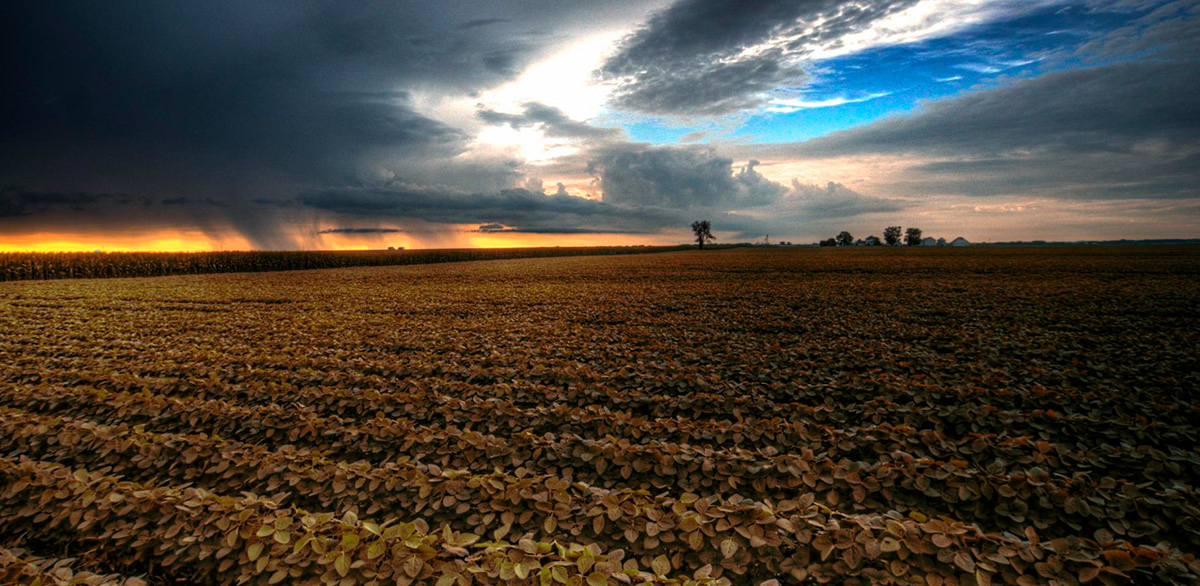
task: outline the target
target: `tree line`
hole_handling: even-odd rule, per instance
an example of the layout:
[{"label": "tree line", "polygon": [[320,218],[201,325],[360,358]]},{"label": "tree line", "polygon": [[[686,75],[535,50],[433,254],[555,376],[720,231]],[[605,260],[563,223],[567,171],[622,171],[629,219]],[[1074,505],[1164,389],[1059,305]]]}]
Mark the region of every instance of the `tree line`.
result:
[{"label": "tree line", "polygon": [[[901,226],[889,226],[884,229],[882,240],[873,235],[869,236],[863,241],[865,245],[879,245],[896,246],[902,243],[909,246],[921,245],[923,233],[921,229],[913,227],[908,228],[902,232]],[[847,231],[842,231],[837,236],[821,241],[819,246],[850,246],[855,244],[855,237]]]},{"label": "tree line", "polygon": [[[883,231],[883,240],[873,235],[867,237],[862,243],[871,246],[897,246],[902,243],[909,246],[921,246],[923,233],[921,229],[914,227],[910,227],[902,231],[902,226],[888,226]],[[707,220],[694,221],[691,226],[695,239],[700,249],[717,238],[711,233],[711,222]],[[838,235],[819,242],[819,246],[850,246],[855,245],[856,241],[853,235],[847,231],[842,231]]]}]

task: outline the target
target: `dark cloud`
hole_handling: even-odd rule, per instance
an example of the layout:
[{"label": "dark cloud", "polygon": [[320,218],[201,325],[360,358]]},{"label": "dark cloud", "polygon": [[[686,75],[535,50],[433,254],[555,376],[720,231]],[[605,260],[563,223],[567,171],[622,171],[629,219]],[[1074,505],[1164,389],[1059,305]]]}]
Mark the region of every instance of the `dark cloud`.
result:
[{"label": "dark cloud", "polygon": [[1057,72],[929,104],[911,116],[899,116],[794,145],[761,148],[776,155],[818,158],[880,154],[913,157],[915,164],[897,185],[914,193],[949,193],[969,195],[1031,194],[1073,198],[1172,198],[1197,196],[1195,185],[1200,184],[1200,101],[1180,97],[1200,95],[1200,79],[1195,62],[1127,62],[1106,66]]},{"label": "dark cloud", "polygon": [[457,26],[461,30],[466,30],[510,22],[509,20],[502,18],[484,18],[469,21]]},{"label": "dark cloud", "polygon": [[313,208],[344,215],[377,219],[398,218],[416,218],[435,223],[515,226],[525,230],[573,230],[591,233],[623,229],[641,233],[656,232],[663,227],[677,224],[681,221],[676,210],[642,206],[621,206],[569,195],[545,195],[520,188],[503,190],[493,193],[466,193],[431,187],[407,185],[385,185],[333,188],[304,192],[298,198],[298,202]]},{"label": "dark cloud", "polygon": [[547,136],[581,139],[614,139],[620,137],[622,133],[619,129],[598,127],[570,119],[567,115],[557,108],[534,102],[522,104],[523,112],[519,114],[503,113],[488,109],[483,109],[477,112],[477,116],[488,125],[507,125],[515,129],[530,127],[540,127]]},{"label": "dark cloud", "polygon": [[349,234],[353,235],[370,234],[382,234],[403,233],[405,230],[394,228],[332,228],[319,230],[317,234]]},{"label": "dark cloud", "polygon": [[645,113],[662,115],[695,116],[717,115],[755,108],[763,104],[761,94],[785,85],[797,85],[807,77],[799,66],[784,64],[777,51],[728,63],[709,60],[686,68],[667,68],[653,75],[637,74],[634,81],[620,86],[612,100],[616,107]]},{"label": "dark cloud", "polygon": [[[1193,0],[1175,0],[1156,7],[1154,3],[1138,3],[1127,6],[1116,5],[1115,9],[1127,11],[1132,17],[1127,25],[1102,35],[1078,48],[1075,54],[1086,59],[1119,59],[1131,56],[1151,56],[1193,60],[1200,59],[1200,5]],[[1139,15],[1139,11],[1150,11]]]},{"label": "dark cloud", "polygon": [[676,209],[701,208],[735,209],[741,207],[766,205],[787,191],[785,187],[767,179],[755,170],[758,161],[752,161],[737,173],[732,170],[732,159],[718,155],[714,149],[701,147],[651,147],[635,144],[619,144],[598,149],[589,163],[589,172],[595,175],[604,194],[604,201],[611,204],[654,206]]},{"label": "dark cloud", "polygon": [[639,232],[617,229],[591,228],[566,228],[544,227],[511,227],[496,223],[482,224],[472,232],[489,234],[510,233],[575,235],[580,234],[638,234]]},{"label": "dark cloud", "polygon": [[[720,114],[754,107],[762,103],[761,93],[783,86],[798,86],[807,79],[799,63],[810,46],[832,41],[913,4],[915,0],[680,0],[656,15],[623,42],[618,52],[608,59],[597,73],[600,77],[620,82],[614,100],[619,107],[653,114],[686,115]],[[760,47],[757,51],[745,52],[750,47]]]},{"label": "dark cloud", "polygon": [[278,199],[262,197],[256,197],[251,200],[251,202],[257,205],[283,207],[294,205],[294,201],[287,199]]},{"label": "dark cloud", "polygon": [[81,212],[100,205],[127,205],[141,202],[137,198],[124,194],[94,193],[77,192],[65,193],[31,191],[20,187],[11,186],[0,189],[0,218],[9,218],[39,214],[55,211]]}]

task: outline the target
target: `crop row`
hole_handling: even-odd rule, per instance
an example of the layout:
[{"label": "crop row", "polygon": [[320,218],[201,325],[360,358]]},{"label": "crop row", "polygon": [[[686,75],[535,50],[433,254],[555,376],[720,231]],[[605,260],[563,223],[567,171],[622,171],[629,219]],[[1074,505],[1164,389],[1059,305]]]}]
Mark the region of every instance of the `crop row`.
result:
[{"label": "crop row", "polygon": [[681,578],[669,560],[654,558],[643,566],[619,550],[606,552],[598,547],[531,541],[480,541],[477,536],[455,533],[447,528],[434,533],[424,520],[372,522],[350,511],[340,516],[281,506],[269,499],[251,496],[230,497],[195,488],[178,488],[137,483],[50,463],[0,458],[0,529],[22,534],[28,541],[52,546],[93,545],[84,563],[107,568],[151,567],[151,574],[165,583],[274,584],[288,579],[291,583],[377,583],[502,584],[524,584],[584,581],[593,586],[622,583],[659,584],[705,584],[719,581],[704,575]]},{"label": "crop row", "polygon": [[[1200,542],[1196,526],[1200,513],[1196,496],[1188,490],[1154,488],[1104,479],[1055,477],[1035,467],[1024,473],[1000,475],[969,467],[964,459],[944,462],[913,458],[899,451],[875,464],[836,461],[809,453],[772,455],[762,453],[700,450],[686,446],[645,446],[609,441],[593,441],[569,436],[550,438],[521,435],[505,440],[473,432],[413,427],[382,418],[363,426],[348,426],[337,420],[310,417],[290,418],[280,409],[247,411],[212,401],[187,401],[137,395],[59,395],[44,392],[18,394],[26,405],[46,411],[96,416],[110,422],[147,423],[159,431],[213,432],[251,442],[289,432],[303,445],[336,453],[338,457],[382,462],[397,452],[422,461],[484,474],[508,468],[523,477],[530,468],[569,480],[655,491],[666,489],[712,494],[740,494],[754,498],[782,498],[796,489],[816,493],[825,504],[857,511],[913,510],[981,520],[985,526],[1018,531],[1028,519],[1054,536],[1082,529],[1112,531],[1135,539],[1174,534],[1183,542]],[[73,398],[74,409],[54,408]],[[38,447],[28,445],[14,447],[14,454]],[[15,426],[19,427],[20,415],[10,414]],[[42,424],[50,435],[58,426]]]},{"label": "crop row", "polygon": [[[604,412],[627,413],[630,419],[686,418],[743,429],[734,433],[715,432],[720,442],[752,449],[776,441],[769,429],[762,436],[752,433],[764,419],[840,428],[884,424],[936,430],[955,436],[986,434],[1026,437],[1060,443],[1080,441],[1143,445],[1160,451],[1172,446],[1200,444],[1200,437],[1189,422],[1200,416],[1196,407],[1180,408],[1156,401],[1141,406],[1153,410],[1153,420],[1139,411],[1115,410],[1105,402],[1065,394],[1054,399],[1068,405],[1069,412],[1026,405],[1001,408],[1005,397],[1052,396],[1052,392],[990,393],[986,402],[971,402],[970,392],[911,386],[862,398],[863,390],[847,397],[835,387],[789,388],[770,398],[758,390],[735,396],[700,391],[683,396],[666,396],[651,390],[572,384],[553,386],[520,382],[496,384],[441,381],[435,378],[384,384],[372,388],[318,387],[237,377],[231,383],[216,378],[187,380],[123,377],[113,372],[91,376],[71,375],[68,382],[60,376],[18,377],[27,382],[60,382],[119,391],[140,391],[169,396],[201,396],[254,404],[286,401],[311,406],[326,414],[359,417],[382,413],[432,425],[448,419],[453,412],[464,412],[494,433],[506,434],[518,430],[541,434],[540,428],[554,429],[555,422],[575,423],[570,413]],[[591,438],[611,432],[607,428],[585,427],[565,430]],[[1200,464],[1193,465],[1190,478],[1200,479]],[[1193,451],[1189,459],[1200,463],[1200,452]]]},{"label": "crop row", "polygon": [[[421,514],[433,526],[450,525],[453,529],[498,538],[512,534],[546,541],[567,533],[582,543],[598,543],[607,548],[625,547],[640,555],[651,555],[664,543],[686,544],[705,563],[722,560],[721,548],[727,541],[750,550],[753,537],[759,547],[781,545],[778,529],[771,523],[735,524],[740,519],[721,513],[721,517],[732,522],[719,529],[713,513],[728,504],[716,498],[650,496],[646,491],[597,489],[545,475],[510,476],[501,473],[475,474],[407,463],[389,463],[376,467],[365,462],[345,463],[308,451],[282,450],[277,452],[206,436],[149,433],[140,430],[55,418],[30,416],[8,411],[0,413],[0,450],[49,461],[67,462],[135,481],[184,483],[202,488],[268,494],[275,500],[304,508],[339,513],[353,509],[369,515]],[[755,521],[771,518],[768,506],[738,498],[738,510],[751,512],[741,518]],[[789,502],[778,505],[789,510],[798,505]]]},{"label": "crop row", "polygon": [[[559,434],[560,441],[573,445],[601,445],[615,440],[624,449],[648,450],[663,445],[718,458],[729,455],[733,461],[763,458],[761,453],[732,447],[708,448],[730,435],[760,436],[812,459],[874,461],[898,453],[941,461],[966,460],[995,474],[1022,475],[1035,467],[1052,470],[1062,468],[1099,476],[1161,478],[1164,487],[1174,487],[1178,478],[1200,478],[1200,453],[1175,449],[1160,451],[1143,446],[1103,445],[1093,448],[999,436],[970,435],[960,440],[932,430],[916,430],[908,426],[875,425],[850,429],[817,428],[771,420],[726,427],[707,427],[684,420],[642,420],[619,414],[590,412],[590,417],[604,430],[594,438],[576,437],[569,433]],[[349,449],[356,458],[378,459],[382,450],[354,444],[357,438],[390,438],[390,442],[410,437],[419,444],[433,444],[451,428],[469,431],[477,427],[488,429],[478,416],[445,419],[449,425],[417,426],[405,420],[379,419],[386,406],[368,421],[318,416],[310,406],[268,404],[248,407],[219,400],[205,400],[75,389],[59,389],[41,386],[0,389],[0,403],[43,412],[114,418],[128,423],[179,421],[185,431],[235,435],[246,441],[283,439],[304,445]],[[514,429],[509,442],[529,441],[534,449],[554,440],[552,436]],[[566,430],[571,432],[570,417],[561,411],[555,413]],[[645,436],[662,438],[653,444],[629,446]],[[373,393],[382,407],[387,405],[386,394]],[[780,452],[771,444],[763,451],[768,457]],[[336,441],[337,436],[347,436],[343,442]]]},{"label": "crop row", "polygon": [[[734,422],[697,420],[681,415],[652,419],[595,406],[575,407],[563,400],[554,389],[519,390],[507,385],[491,389],[498,398],[485,399],[486,392],[473,387],[446,389],[454,395],[433,391],[387,391],[352,389],[304,389],[246,382],[214,388],[186,386],[172,390],[142,387],[134,390],[167,396],[208,396],[244,404],[267,406],[276,402],[303,406],[306,411],[359,419],[380,414],[404,418],[418,424],[451,425],[502,435],[522,432],[534,434],[571,433],[591,438],[612,436],[638,442],[669,442],[718,447],[808,449],[831,458],[874,459],[881,452],[879,439],[868,444],[854,439],[864,431],[876,436],[879,429],[914,430],[910,436],[931,434],[938,444],[974,442],[981,437],[992,437],[1001,442],[1022,443],[1020,420],[1037,427],[1058,429],[1049,443],[1037,429],[1027,429],[1032,439],[1024,443],[1040,447],[1033,453],[1072,461],[1074,465],[1132,475],[1153,474],[1159,466],[1172,477],[1200,481],[1200,450],[1181,451],[1173,446],[1188,445],[1193,432],[1142,419],[1140,431],[1081,421],[1081,430],[1054,411],[1004,414],[989,406],[932,407],[921,409],[879,401],[865,404],[870,413],[859,413],[858,425],[829,426],[821,423],[821,413],[844,411],[852,414],[862,409],[852,404],[835,409],[832,405],[788,404],[792,415],[781,417],[782,410],[773,411],[770,417],[745,416]],[[952,459],[961,456],[907,438],[902,449],[923,458]],[[954,415],[955,422],[967,418],[998,423],[951,431],[944,414],[965,410],[968,415]],[[514,396],[536,394],[544,398],[541,405],[520,406]],[[100,388],[119,390],[129,387],[102,384]],[[1116,457],[1126,451],[1134,452],[1133,459]],[[1101,438],[1092,438],[1089,431],[1100,428]],[[1003,459],[1021,459],[1013,454],[1002,454]],[[739,405],[725,405],[736,413]],[[1069,438],[1060,430],[1074,430]],[[931,419],[922,418],[937,409]],[[1139,455],[1150,453],[1149,461]]]},{"label": "crop row", "polygon": [[[554,582],[557,568],[566,584],[573,574],[593,586],[638,580],[659,583],[681,583],[668,577],[686,575],[708,581],[729,571],[754,580],[849,577],[859,576],[874,583],[914,583],[953,575],[965,584],[1031,584],[1139,577],[1184,585],[1200,577],[1200,565],[1191,554],[1076,538],[1043,541],[1030,529],[1024,539],[984,534],[959,523],[888,516],[847,516],[812,505],[802,510],[769,512],[765,520],[790,535],[776,559],[723,545],[719,565],[705,564],[690,572],[692,557],[678,550],[650,558],[626,558],[623,551],[522,539],[517,542],[485,541],[447,529],[431,532],[425,520],[371,522],[349,511],[340,518],[328,513],[316,514],[255,497],[230,498],[195,488],[180,489],[133,483],[48,463],[0,459],[0,527],[10,530],[17,523],[27,526],[26,537],[48,543],[87,542],[99,545],[88,562],[113,567],[148,566],[170,581],[201,580],[215,583],[336,582],[353,575],[351,582],[422,582],[436,580],[445,584]],[[765,513],[762,509],[726,503],[717,514],[720,519]]]}]

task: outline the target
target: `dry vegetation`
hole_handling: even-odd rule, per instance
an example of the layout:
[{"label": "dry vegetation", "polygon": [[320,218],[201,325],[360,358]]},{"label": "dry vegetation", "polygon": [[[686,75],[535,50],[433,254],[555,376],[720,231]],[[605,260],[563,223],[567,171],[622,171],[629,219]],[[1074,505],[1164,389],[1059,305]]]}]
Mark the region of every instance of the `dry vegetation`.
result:
[{"label": "dry vegetation", "polygon": [[1200,578],[1200,402],[1200,248],[1129,247],[710,251],[658,255],[551,259],[262,274],[0,284],[0,580],[90,584],[515,584],[854,583],[957,584],[1197,583]]}]

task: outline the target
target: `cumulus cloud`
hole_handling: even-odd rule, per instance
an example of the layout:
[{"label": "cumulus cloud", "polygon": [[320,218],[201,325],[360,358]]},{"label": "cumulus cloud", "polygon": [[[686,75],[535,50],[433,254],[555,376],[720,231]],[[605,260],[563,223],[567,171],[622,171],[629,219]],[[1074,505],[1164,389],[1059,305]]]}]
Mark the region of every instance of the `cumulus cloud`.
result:
[{"label": "cumulus cloud", "polygon": [[764,177],[754,169],[758,161],[752,161],[735,174],[732,168],[732,159],[721,156],[713,148],[695,147],[652,147],[629,143],[602,148],[594,153],[587,169],[597,177],[605,202],[623,205],[645,205],[678,209],[699,208],[714,208],[735,209],[739,207],[764,205],[773,201],[786,191],[785,187]]},{"label": "cumulus cloud", "polygon": [[846,218],[865,214],[898,212],[904,209],[900,202],[892,199],[866,196],[839,183],[829,182],[824,186],[804,184],[793,178],[791,191],[779,203],[779,211],[802,216],[811,219],[823,219]]}]

